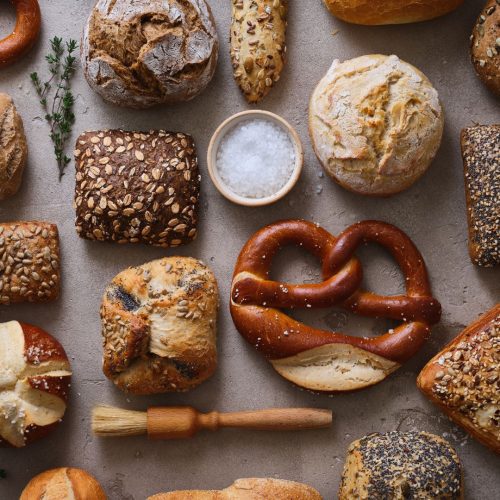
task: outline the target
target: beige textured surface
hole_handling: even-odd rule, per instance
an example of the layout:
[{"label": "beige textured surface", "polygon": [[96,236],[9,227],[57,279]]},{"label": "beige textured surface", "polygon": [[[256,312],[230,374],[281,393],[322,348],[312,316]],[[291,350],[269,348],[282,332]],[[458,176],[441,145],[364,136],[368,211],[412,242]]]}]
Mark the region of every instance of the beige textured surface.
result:
[{"label": "beige textured surface", "polygon": [[[230,114],[249,108],[233,79],[229,55],[230,4],[221,0],[211,0],[222,46],[215,78],[200,97],[185,104],[139,112],[103,104],[102,99],[90,90],[80,71],[75,78],[77,122],[69,151],[80,132],[108,127],[147,130],[151,127],[186,131],[194,136],[201,157],[202,191],[199,238],[191,245],[169,251],[141,245],[122,246],[81,240],[75,233],[72,203],[74,184],[73,165],[59,185],[46,128],[28,78],[28,72],[43,68],[49,37],[56,35],[79,37],[93,0],[44,0],[43,42],[24,60],[0,73],[0,90],[12,94],[25,123],[31,154],[21,193],[0,204],[0,220],[40,218],[57,222],[61,233],[63,284],[61,299],[51,304],[0,307],[0,322],[18,318],[42,326],[65,345],[74,371],[69,409],[63,422],[51,437],[22,450],[0,450],[0,468],[7,469],[8,480],[0,480],[0,499],[15,500],[31,477],[50,467],[72,466],[85,468],[101,482],[111,500],[139,500],[162,491],[190,489],[222,489],[239,477],[276,477],[303,482],[317,488],[326,500],[335,498],[348,444],[373,431],[418,429],[445,435],[457,449],[465,469],[466,496],[470,500],[483,500],[499,489],[500,459],[453,425],[415,388],[416,375],[428,360],[469,323],[499,300],[499,269],[477,269],[468,258],[466,213],[459,131],[475,122],[491,123],[500,120],[499,103],[477,78],[469,58],[469,36],[483,0],[469,0],[458,11],[431,22],[404,26],[368,27],[343,24],[330,15],[320,0],[292,0],[287,34],[289,62],[280,79],[261,107],[279,113],[297,128],[306,149],[303,175],[294,190],[277,205],[255,209],[234,206],[220,196],[209,180],[204,158],[212,131]],[[426,259],[435,295],[443,304],[443,318],[420,353],[385,381],[361,392],[330,397],[301,391],[274,372],[272,367],[238,335],[230,319],[228,307],[232,270],[239,251],[250,235],[267,223],[292,216],[316,221],[335,235],[360,219],[377,218],[397,225],[410,235]],[[336,57],[343,60],[371,53],[395,54],[422,70],[436,86],[447,112],[443,144],[427,174],[408,191],[389,199],[368,199],[349,193],[325,177],[308,140],[307,111],[310,94]],[[102,375],[99,308],[105,285],[125,267],[176,253],[202,258],[214,271],[220,285],[219,366],[214,377],[189,394],[148,397],[126,396]],[[216,434],[203,433],[189,442],[150,442],[140,437],[117,441],[97,439],[90,435],[89,412],[96,402],[143,410],[148,404],[192,404],[205,411],[215,408],[222,411],[275,406],[314,406],[334,409],[335,417],[333,429],[273,435],[268,433],[223,431]],[[366,286],[380,293],[402,292],[403,284],[390,259],[373,246],[359,251],[365,267]],[[316,326],[337,328],[353,335],[387,331],[388,325],[330,310],[293,313]],[[315,281],[320,278],[316,261],[292,250],[277,259],[274,274],[277,279]],[[0,2],[0,33],[5,34],[13,21],[7,2]]]}]

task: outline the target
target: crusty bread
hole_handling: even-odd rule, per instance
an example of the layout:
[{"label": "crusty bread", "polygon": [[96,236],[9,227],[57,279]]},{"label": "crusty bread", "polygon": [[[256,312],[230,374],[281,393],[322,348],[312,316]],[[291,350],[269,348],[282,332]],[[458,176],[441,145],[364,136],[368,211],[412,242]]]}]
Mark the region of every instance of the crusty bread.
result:
[{"label": "crusty bread", "polygon": [[448,13],[452,11],[462,4],[464,0],[324,0],[325,4],[334,15],[343,20],[351,23],[369,25],[377,25],[409,23],[423,21],[435,18]]},{"label": "crusty bread", "polygon": [[463,498],[463,480],[461,464],[455,451],[448,442],[438,436],[424,432],[400,432],[395,431],[384,434],[374,433],[352,443],[349,448],[344,468],[339,494],[339,500],[383,500],[426,499],[459,500]]},{"label": "crusty bread", "polygon": [[34,477],[27,485],[21,494],[19,500],[67,500],[71,499],[78,500],[106,500],[106,496],[103,489],[94,477],[82,469],[64,467],[46,471]]},{"label": "crusty bread", "polygon": [[81,238],[122,243],[144,243],[164,247],[175,247],[193,240],[196,236],[198,201],[200,189],[200,176],[194,141],[188,134],[151,131],[147,133],[116,130],[85,132],[78,138],[75,151],[76,165],[76,187],[75,191],[76,229]]},{"label": "crusty bread", "polygon": [[500,96],[500,5],[497,0],[488,0],[483,10],[477,20],[471,36],[471,56],[474,67],[479,77],[491,91]]},{"label": "crusty bread", "polygon": [[481,442],[500,454],[500,428],[499,424],[500,404],[500,304],[498,304],[469,326],[430,361],[423,369],[417,378],[417,385],[432,402],[436,404],[455,422]]},{"label": "crusty bread", "polygon": [[249,478],[236,480],[231,486],[223,490],[218,491],[214,490],[210,491],[193,490],[189,491],[180,491],[168,493],[163,493],[151,496],[147,500],[272,500],[321,500],[322,498],[318,491],[311,487],[304,484],[285,480],[272,479]]},{"label": "crusty bread", "polygon": [[48,434],[61,420],[65,412],[71,377],[70,365],[63,347],[51,336],[39,328],[14,321],[0,324],[0,445],[16,447],[22,447]]},{"label": "crusty bread", "polygon": [[45,302],[57,299],[60,292],[60,266],[59,239],[57,226],[46,222],[34,221],[24,222],[0,223],[0,303],[5,305],[24,302]]},{"label": "crusty bread", "polygon": [[104,343],[104,373],[122,390],[136,394],[147,394],[190,390],[214,374],[217,362],[216,339],[216,322],[218,302],[217,282],[211,270],[200,261],[187,257],[168,257],[126,270],[117,275],[106,289],[101,309]]},{"label": "crusty bread", "polygon": [[27,161],[27,157],[28,149],[22,120],[18,113],[10,96],[0,92],[0,201],[15,194],[18,190],[21,184],[23,172]]},{"label": "crusty bread", "polygon": [[90,86],[106,100],[117,105],[135,108],[144,108],[163,103],[167,104],[192,99],[206,87],[214,75],[218,54],[218,39],[214,20],[209,5],[203,0],[98,0],[92,11],[84,29],[81,47],[84,74]]},{"label": "crusty bread", "polygon": [[268,94],[271,88],[279,79],[285,63],[286,45],[285,39],[287,23],[286,19],[288,4],[288,0],[232,0],[232,21],[230,38],[231,50],[231,57],[234,77],[247,100],[252,103],[258,102]]},{"label": "crusty bread", "polygon": [[311,98],[309,114],[309,129],[315,153],[326,171],[334,180],[347,189],[365,195],[388,196],[407,189],[427,170],[440,145],[444,124],[444,118],[437,92],[427,78],[417,69],[395,56],[367,55],[343,62],[335,60],[325,77],[320,81]]}]

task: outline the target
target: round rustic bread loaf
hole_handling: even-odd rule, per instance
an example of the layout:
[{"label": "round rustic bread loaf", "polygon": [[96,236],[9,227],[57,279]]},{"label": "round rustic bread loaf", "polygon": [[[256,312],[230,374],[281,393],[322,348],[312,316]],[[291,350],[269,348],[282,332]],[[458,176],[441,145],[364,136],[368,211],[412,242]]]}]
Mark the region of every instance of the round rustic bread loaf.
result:
[{"label": "round rustic bread loaf", "polygon": [[343,62],[335,60],[325,77],[320,81],[311,98],[309,116],[310,134],[316,154],[328,174],[346,189],[365,195],[388,196],[407,189],[427,170],[439,147],[443,131],[444,118],[437,92],[423,73],[394,55],[367,55]]},{"label": "round rustic bread loaf", "polygon": [[90,86],[106,100],[117,105],[135,108],[145,108],[158,104],[189,100],[197,95],[208,85],[214,74],[218,55],[218,39],[214,20],[210,8],[204,0],[98,0],[85,26],[82,41],[82,61],[84,73]]}]

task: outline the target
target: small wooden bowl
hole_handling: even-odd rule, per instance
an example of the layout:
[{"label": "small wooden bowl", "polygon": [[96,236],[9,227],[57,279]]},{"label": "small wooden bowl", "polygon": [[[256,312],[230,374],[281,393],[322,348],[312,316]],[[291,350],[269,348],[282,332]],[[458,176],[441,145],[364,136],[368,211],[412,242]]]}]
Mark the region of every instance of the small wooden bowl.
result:
[{"label": "small wooden bowl", "polygon": [[[213,135],[210,142],[207,155],[207,162],[209,174],[214,185],[223,196],[229,200],[239,205],[257,207],[272,204],[285,196],[295,185],[301,173],[303,165],[303,148],[299,136],[289,123],[279,116],[273,113],[262,110],[250,110],[235,114],[224,121],[217,129]],[[243,121],[251,120],[252,119],[263,119],[272,122],[280,127],[288,133],[295,150],[295,164],[294,169],[290,178],[280,190],[272,195],[261,198],[249,198],[239,195],[231,190],[220,177],[217,167],[217,155],[220,144],[225,135],[238,124]]]}]

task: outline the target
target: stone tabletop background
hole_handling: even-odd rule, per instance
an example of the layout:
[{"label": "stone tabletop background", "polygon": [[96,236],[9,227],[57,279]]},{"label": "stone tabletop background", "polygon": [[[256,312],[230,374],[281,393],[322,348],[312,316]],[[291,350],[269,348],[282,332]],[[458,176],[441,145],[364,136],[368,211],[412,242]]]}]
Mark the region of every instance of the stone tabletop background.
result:
[{"label": "stone tabletop background", "polygon": [[[75,165],[71,164],[60,183],[48,134],[28,75],[31,71],[45,72],[49,37],[79,38],[94,0],[42,0],[43,30],[39,45],[20,63],[0,71],[0,91],[11,94],[24,120],[31,155],[20,194],[0,204],[1,221],[40,219],[57,223],[62,237],[63,291],[60,301],[46,305],[23,305],[0,308],[0,322],[17,319],[41,326],[62,342],[72,362],[74,375],[68,413],[55,434],[22,450],[0,450],[0,468],[7,469],[7,479],[0,480],[0,499],[15,500],[29,479],[43,470],[64,465],[86,468],[100,480],[111,500],[139,500],[161,491],[196,488],[223,488],[239,477],[274,477],[305,482],[317,488],[327,499],[335,499],[347,446],[369,432],[394,430],[424,430],[442,435],[456,447],[464,466],[466,498],[480,500],[493,499],[500,489],[500,459],[455,426],[417,391],[415,377],[427,360],[481,313],[495,304],[500,294],[500,270],[475,268],[468,259],[466,214],[459,140],[460,128],[476,123],[500,122],[499,103],[476,78],[468,57],[468,38],[473,24],[483,5],[483,0],[468,0],[457,12],[430,22],[400,26],[366,27],[345,24],[331,17],[319,0],[290,0],[288,43],[289,60],[281,80],[260,106],[285,117],[297,130],[305,146],[305,170],[296,188],[275,206],[253,209],[235,206],[218,195],[206,172],[206,150],[213,130],[229,115],[249,108],[232,79],[228,44],[230,0],[209,0],[217,23],[221,46],[217,74],[205,92],[190,103],[141,111],[121,109],[104,103],[86,84],[80,68],[74,80],[76,121],[73,140],[84,130],[121,127],[132,131],[160,128],[191,133],[196,140],[203,174],[200,235],[195,244],[169,251],[141,246],[118,246],[78,239],[74,228],[72,203]],[[260,226],[288,216],[313,220],[336,234],[355,221],[374,217],[397,225],[412,237],[427,261],[434,293],[443,305],[443,317],[423,351],[386,381],[361,392],[330,397],[301,391],[274,373],[270,365],[237,334],[227,309],[232,268],[243,243]],[[368,199],[345,191],[324,176],[312,150],[307,130],[308,97],[335,58],[346,59],[369,53],[396,54],[422,70],[437,88],[447,113],[442,148],[428,173],[408,191],[388,199]],[[216,375],[191,393],[134,398],[120,392],[102,375],[99,306],[105,284],[123,268],[175,253],[199,257],[212,267],[220,284],[219,365]],[[89,416],[93,404],[104,403],[142,410],[149,405],[191,404],[202,410],[230,410],[280,406],[330,407],[336,415],[332,430],[279,434],[227,431],[203,434],[187,442],[149,442],[144,438],[101,440],[91,436]],[[402,277],[391,261],[380,249],[371,246],[359,252],[367,270],[366,285],[384,293],[402,292]],[[384,331],[384,321],[361,319],[331,310],[317,310],[296,316],[323,328],[341,328],[360,336]],[[319,279],[319,263],[295,250],[287,250],[276,259],[274,276],[310,283]],[[9,2],[0,1],[0,35],[8,33],[15,20]]]}]

